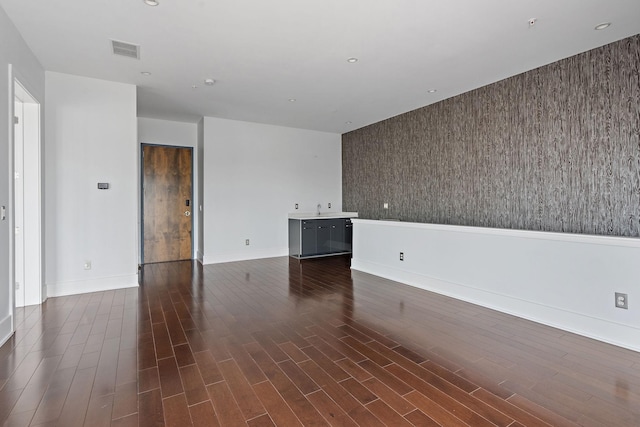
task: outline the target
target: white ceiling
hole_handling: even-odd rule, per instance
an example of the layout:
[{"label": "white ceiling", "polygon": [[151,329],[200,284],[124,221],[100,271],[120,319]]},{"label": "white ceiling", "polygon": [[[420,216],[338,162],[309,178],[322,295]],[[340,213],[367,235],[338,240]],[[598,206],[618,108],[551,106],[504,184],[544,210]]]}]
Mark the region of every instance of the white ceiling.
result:
[{"label": "white ceiling", "polygon": [[[194,122],[204,115],[339,133],[344,133],[599,46],[640,33],[640,0],[160,0],[160,6],[149,7],[140,0],[0,0],[1,5],[46,70],[138,85],[138,116]],[[139,60],[112,55],[110,39],[141,45]],[[594,27],[601,22],[613,22],[607,30],[595,31]],[[215,86],[204,86],[204,78],[216,79]],[[535,26],[529,28],[529,18],[538,18]],[[359,58],[357,63],[347,63],[349,57]]]}]

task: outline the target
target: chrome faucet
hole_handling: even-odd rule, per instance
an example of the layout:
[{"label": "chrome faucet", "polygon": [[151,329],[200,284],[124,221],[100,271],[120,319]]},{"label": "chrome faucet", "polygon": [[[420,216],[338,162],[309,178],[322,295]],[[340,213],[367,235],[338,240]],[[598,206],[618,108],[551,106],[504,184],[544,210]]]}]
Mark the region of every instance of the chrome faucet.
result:
[{"label": "chrome faucet", "polygon": [[321,211],[321,205],[319,202],[317,205],[317,215],[320,215],[321,214],[320,209]]}]

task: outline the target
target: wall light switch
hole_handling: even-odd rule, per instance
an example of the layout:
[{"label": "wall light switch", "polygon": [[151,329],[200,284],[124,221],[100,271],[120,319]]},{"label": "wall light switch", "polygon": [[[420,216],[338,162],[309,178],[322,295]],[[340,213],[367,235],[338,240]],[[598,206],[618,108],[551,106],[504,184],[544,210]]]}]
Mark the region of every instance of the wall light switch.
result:
[{"label": "wall light switch", "polygon": [[384,210],[385,209],[388,209],[389,207],[389,205],[386,201],[383,205]]},{"label": "wall light switch", "polygon": [[0,220],[6,220],[6,208],[5,206],[1,206],[0,209]]}]

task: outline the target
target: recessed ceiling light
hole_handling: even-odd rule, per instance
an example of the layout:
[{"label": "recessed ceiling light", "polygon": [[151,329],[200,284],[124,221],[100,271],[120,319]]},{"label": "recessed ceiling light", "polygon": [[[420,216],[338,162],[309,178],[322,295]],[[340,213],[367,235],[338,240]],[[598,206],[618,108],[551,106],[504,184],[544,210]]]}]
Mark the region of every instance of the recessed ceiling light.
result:
[{"label": "recessed ceiling light", "polygon": [[538,18],[530,18],[528,21],[529,26],[530,28],[536,25],[537,19]]},{"label": "recessed ceiling light", "polygon": [[348,57],[347,62],[351,63],[355,63],[359,60],[357,58],[353,57],[350,58],[349,59]]},{"label": "recessed ceiling light", "polygon": [[598,30],[602,30],[608,28],[611,24],[610,22],[607,22],[599,24],[593,29]]},{"label": "recessed ceiling light", "polygon": [[215,80],[210,78],[208,78],[204,80],[205,85],[210,86],[214,85],[215,84]]},{"label": "recessed ceiling light", "polygon": [[431,93],[436,93],[437,91],[437,89],[430,89],[426,92]]},{"label": "recessed ceiling light", "polygon": [[291,98],[287,100],[290,102],[296,102],[296,99],[295,98]]},{"label": "recessed ceiling light", "polygon": [[191,86],[192,89],[197,89],[198,86],[194,84],[194,85]]},{"label": "recessed ceiling light", "polygon": [[159,1],[157,0],[143,0],[145,4],[149,5],[150,6],[157,6],[159,5]]},{"label": "recessed ceiling light", "polygon": [[145,71],[144,71],[140,73],[144,76],[150,76],[151,74],[151,72]]},{"label": "recessed ceiling light", "polygon": [[345,124],[349,125],[353,123],[351,121],[347,121],[346,120]]}]

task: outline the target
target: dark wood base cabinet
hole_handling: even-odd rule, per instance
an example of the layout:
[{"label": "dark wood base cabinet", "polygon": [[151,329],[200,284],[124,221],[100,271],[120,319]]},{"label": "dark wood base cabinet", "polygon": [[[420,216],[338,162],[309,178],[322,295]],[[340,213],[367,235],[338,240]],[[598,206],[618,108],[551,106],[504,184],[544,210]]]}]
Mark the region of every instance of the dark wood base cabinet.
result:
[{"label": "dark wood base cabinet", "polygon": [[325,219],[289,219],[289,255],[298,258],[305,258],[344,254],[350,254],[352,249],[352,224],[350,218],[329,218]]}]

